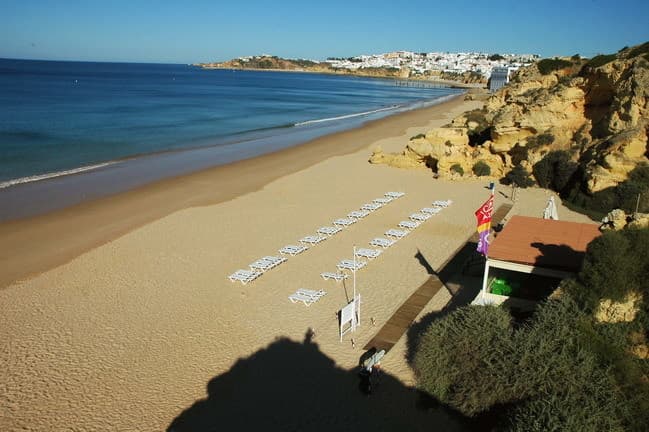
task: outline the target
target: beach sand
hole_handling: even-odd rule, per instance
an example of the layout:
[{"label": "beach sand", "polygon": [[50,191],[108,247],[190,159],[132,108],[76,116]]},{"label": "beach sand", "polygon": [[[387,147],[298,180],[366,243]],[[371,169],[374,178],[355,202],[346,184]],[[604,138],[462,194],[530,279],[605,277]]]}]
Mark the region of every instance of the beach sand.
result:
[{"label": "beach sand", "polygon": [[[168,181],[50,215],[0,226],[3,241],[0,300],[0,430],[100,430],[129,431],[250,429],[260,427],[272,430],[395,430],[428,430],[436,426],[446,430],[461,430],[467,426],[439,408],[422,408],[406,358],[407,336],[401,337],[383,361],[384,371],[379,390],[367,398],[358,389],[357,366],[362,349],[404,300],[430,277],[428,267],[436,270],[475,231],[474,211],[488,196],[485,180],[436,181],[429,170],[401,170],[367,163],[373,147],[380,144],[385,151],[401,151],[410,136],[449,122],[454,116],[481,103],[456,101],[382,120],[359,129],[325,137],[301,147]],[[320,272],[335,271],[338,260],[352,257],[352,246],[368,247],[368,242],[437,199],[452,199],[454,204],[426,222],[357,273],[356,289],[362,296],[362,325],[339,343],[337,311],[352,298],[351,277],[343,283],[322,280]],[[404,191],[406,195],[244,286],[229,281],[227,275],[266,255],[278,255],[278,250],[389,191]],[[540,216],[549,195],[546,190],[521,189],[513,213]],[[298,288],[323,289],[328,294],[310,307],[291,303],[287,297]],[[454,290],[442,289],[423,310],[419,317],[443,308]],[[561,219],[588,222],[587,218],[558,206]],[[496,192],[496,205],[508,202],[508,189]]]}]

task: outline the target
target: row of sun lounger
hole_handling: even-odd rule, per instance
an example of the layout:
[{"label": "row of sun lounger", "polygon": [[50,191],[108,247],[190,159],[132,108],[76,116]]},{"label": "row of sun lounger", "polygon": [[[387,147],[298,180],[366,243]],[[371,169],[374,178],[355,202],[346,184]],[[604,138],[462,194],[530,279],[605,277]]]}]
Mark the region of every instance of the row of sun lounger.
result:
[{"label": "row of sun lounger", "polygon": [[[435,201],[432,207],[427,207],[418,212],[411,214],[409,220],[399,222],[398,226],[405,229],[390,229],[385,232],[385,237],[378,237],[373,239],[368,243],[372,246],[385,249],[395,244],[396,241],[406,236],[413,230],[421,225],[421,223],[429,219],[443,208],[447,207],[453,202],[448,200],[446,201]],[[347,274],[341,272],[345,270],[349,270],[353,271],[361,269],[367,265],[367,261],[363,261],[358,259],[352,260],[346,259],[340,261],[337,266],[339,273],[325,272],[320,275],[326,280],[334,279],[339,282],[347,278]],[[371,260],[376,258],[382,253],[382,249],[375,249],[362,248],[355,250],[356,257],[363,257]]]},{"label": "row of sun lounger", "polygon": [[[287,245],[278,250],[282,254],[293,256],[300,254],[305,251],[311,246],[315,245],[342,231],[343,227],[347,227],[357,222],[358,220],[367,216],[372,212],[380,208],[384,205],[406,194],[403,192],[387,192],[384,197],[375,199],[372,203],[365,204],[360,210],[356,210],[349,213],[346,218],[340,218],[333,221],[333,226],[325,226],[321,227],[317,230],[316,235],[309,235],[304,237],[299,240],[300,245]],[[250,270],[242,269],[238,270],[228,277],[232,282],[238,281],[245,285],[259,277],[263,273],[287,261],[285,257],[266,256],[250,264]],[[343,280],[336,276],[329,276],[338,280]],[[333,273],[330,275],[338,275]]]}]

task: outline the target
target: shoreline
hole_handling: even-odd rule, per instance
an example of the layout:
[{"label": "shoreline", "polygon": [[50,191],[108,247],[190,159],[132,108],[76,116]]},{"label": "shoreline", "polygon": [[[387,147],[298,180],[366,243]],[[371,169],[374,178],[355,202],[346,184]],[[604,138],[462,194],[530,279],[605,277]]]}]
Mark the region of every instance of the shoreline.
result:
[{"label": "shoreline", "polygon": [[[400,135],[410,127],[426,126],[431,120],[466,104],[462,94],[432,106],[408,111],[369,121],[359,127],[323,136],[279,151],[162,180],[113,195],[81,203],[45,214],[0,223],[0,235],[3,245],[0,260],[3,264],[0,273],[0,290],[15,281],[28,278],[67,262],[85,252],[95,248],[147,223],[182,209],[219,203],[262,188],[271,181],[306,168],[330,157],[348,154],[370,145],[382,138]],[[219,189],[215,191],[213,185],[218,185]]]}]

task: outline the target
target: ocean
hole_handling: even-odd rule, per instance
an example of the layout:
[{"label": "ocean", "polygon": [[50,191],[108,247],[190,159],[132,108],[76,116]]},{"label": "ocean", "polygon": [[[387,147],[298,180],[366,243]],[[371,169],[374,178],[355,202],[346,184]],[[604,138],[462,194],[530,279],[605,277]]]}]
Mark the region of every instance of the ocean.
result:
[{"label": "ocean", "polygon": [[[188,65],[37,61],[0,59],[0,166],[0,199],[5,201],[28,192],[27,186],[52,189],[65,177],[77,177],[101,171],[104,184],[111,173],[122,178],[127,169],[139,180],[119,186],[124,189],[156,180],[271,152],[327,134],[355,127],[367,121],[405,110],[426,106],[462,92],[451,88],[416,88],[395,86],[393,80],[388,80],[288,72],[205,70]],[[14,198],[11,207],[22,206]],[[8,218],[0,213],[0,220]],[[47,186],[34,184],[48,182]]]}]

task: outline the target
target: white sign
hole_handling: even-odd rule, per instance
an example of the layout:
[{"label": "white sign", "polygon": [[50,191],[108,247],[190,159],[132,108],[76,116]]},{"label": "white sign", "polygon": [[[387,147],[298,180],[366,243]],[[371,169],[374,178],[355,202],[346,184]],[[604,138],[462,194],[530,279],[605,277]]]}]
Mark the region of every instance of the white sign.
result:
[{"label": "white sign", "polygon": [[342,342],[343,335],[351,331],[355,331],[356,323],[356,314],[355,301],[353,301],[341,309],[340,314],[340,341]]}]

